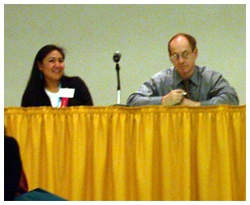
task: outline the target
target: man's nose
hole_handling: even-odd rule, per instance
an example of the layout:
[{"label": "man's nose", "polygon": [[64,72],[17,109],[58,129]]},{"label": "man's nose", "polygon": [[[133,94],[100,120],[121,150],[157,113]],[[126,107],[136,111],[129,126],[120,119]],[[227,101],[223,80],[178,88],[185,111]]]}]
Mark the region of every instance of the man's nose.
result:
[{"label": "man's nose", "polygon": [[178,61],[180,63],[184,62],[184,58],[180,55],[179,54]]}]

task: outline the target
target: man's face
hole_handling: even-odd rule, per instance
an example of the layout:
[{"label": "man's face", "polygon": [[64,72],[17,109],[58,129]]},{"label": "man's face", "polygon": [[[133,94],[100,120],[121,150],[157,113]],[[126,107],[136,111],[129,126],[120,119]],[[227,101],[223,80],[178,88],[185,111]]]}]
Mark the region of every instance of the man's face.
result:
[{"label": "man's face", "polygon": [[170,52],[169,56],[172,63],[179,74],[183,79],[188,79],[193,75],[195,67],[195,61],[198,55],[198,51],[197,47],[193,52],[191,46],[188,41],[184,36],[179,36],[177,37],[171,41],[170,46]]}]

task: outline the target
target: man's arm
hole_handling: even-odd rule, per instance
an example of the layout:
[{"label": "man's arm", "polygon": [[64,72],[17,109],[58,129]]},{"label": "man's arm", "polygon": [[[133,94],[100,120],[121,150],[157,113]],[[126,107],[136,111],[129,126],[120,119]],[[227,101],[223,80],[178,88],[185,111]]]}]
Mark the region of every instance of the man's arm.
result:
[{"label": "man's arm", "polygon": [[[169,105],[169,106],[178,104],[179,103],[182,101],[183,97],[184,90],[180,89],[174,89],[176,90],[172,90],[167,94],[163,96],[148,96],[144,94],[140,93],[135,93],[129,96],[127,104],[131,106],[150,105]],[[148,92],[149,93],[150,93],[149,89]],[[145,87],[144,89],[146,89]]]},{"label": "man's arm", "polygon": [[155,89],[150,81],[143,84],[138,91],[130,95],[127,101],[127,105],[132,106],[152,105],[160,105],[162,100],[162,96],[156,96],[154,93],[154,89]]},{"label": "man's arm", "polygon": [[[180,93],[180,91],[173,91],[173,77],[172,71],[173,73],[173,68],[169,68],[171,69],[164,70],[157,73],[148,81],[144,82],[140,87],[138,91],[130,95],[127,101],[127,105],[131,106],[152,105],[167,105],[179,102],[178,98],[182,98],[183,97]],[[185,91],[181,91],[181,93],[183,92]]]},{"label": "man's arm", "polygon": [[219,73],[214,73],[211,77],[212,88],[209,93],[208,99],[206,100],[200,101],[200,102],[202,106],[207,105],[217,105],[222,104],[235,105],[239,105],[239,100],[236,92],[234,88],[230,86],[230,85],[227,80],[223,78],[223,76]]},{"label": "man's arm", "polygon": [[195,101],[185,98],[184,97],[180,104],[181,105],[196,106],[194,107],[198,106],[201,106],[201,103],[197,101]]}]

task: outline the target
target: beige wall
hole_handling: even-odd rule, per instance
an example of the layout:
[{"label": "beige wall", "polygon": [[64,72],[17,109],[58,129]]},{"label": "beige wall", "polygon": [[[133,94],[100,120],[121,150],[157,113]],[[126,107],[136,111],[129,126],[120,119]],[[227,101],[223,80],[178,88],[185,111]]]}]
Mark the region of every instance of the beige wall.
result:
[{"label": "beige wall", "polygon": [[4,11],[4,97],[4,106],[20,106],[22,96],[28,80],[35,55],[42,46],[52,43],[62,46],[66,49],[66,74],[71,76],[76,75],[81,77],[87,84],[91,92],[95,105],[100,106],[106,106],[116,103],[116,92],[117,84],[115,64],[112,59],[113,53],[117,50],[121,50],[122,56],[120,63],[121,89],[121,103],[125,104],[128,96],[139,88],[141,84],[157,72],[171,66],[167,51],[167,42],[175,33],[184,32],[194,35],[198,43],[199,55],[197,65],[207,66],[212,69],[221,72],[236,90],[240,99],[240,104],[246,104],[246,5],[4,5]]}]

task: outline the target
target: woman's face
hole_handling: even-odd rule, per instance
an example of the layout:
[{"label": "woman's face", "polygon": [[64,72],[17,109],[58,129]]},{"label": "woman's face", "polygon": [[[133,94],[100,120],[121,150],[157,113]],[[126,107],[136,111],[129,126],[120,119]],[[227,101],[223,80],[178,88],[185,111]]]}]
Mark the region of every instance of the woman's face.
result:
[{"label": "woman's face", "polygon": [[64,73],[64,68],[65,64],[64,59],[62,55],[59,51],[55,50],[52,51],[46,55],[42,62],[43,63],[38,62],[38,66],[40,71],[43,73],[44,78],[46,82],[53,82],[60,81],[60,80]]}]

